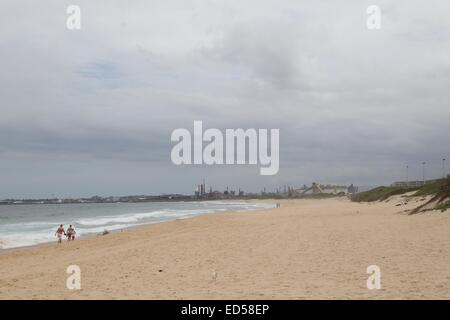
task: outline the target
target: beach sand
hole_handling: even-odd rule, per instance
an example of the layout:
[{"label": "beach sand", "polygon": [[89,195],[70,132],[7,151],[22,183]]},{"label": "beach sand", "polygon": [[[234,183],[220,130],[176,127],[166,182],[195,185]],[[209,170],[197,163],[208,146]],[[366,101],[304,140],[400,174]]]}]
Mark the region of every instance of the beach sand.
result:
[{"label": "beach sand", "polygon": [[[140,227],[120,232],[59,245],[55,243],[0,252],[0,299],[433,299],[450,299],[450,212],[430,212],[410,216],[401,211],[417,205],[418,198],[406,205],[398,206],[402,198],[394,197],[387,202],[367,203],[353,203],[344,198],[320,200],[294,200],[280,201],[281,208],[244,212],[213,214]],[[81,290],[72,291],[66,288],[66,267],[77,264],[81,269]],[[378,265],[381,270],[381,290],[368,290],[366,284],[368,277],[366,270],[369,265]]]}]

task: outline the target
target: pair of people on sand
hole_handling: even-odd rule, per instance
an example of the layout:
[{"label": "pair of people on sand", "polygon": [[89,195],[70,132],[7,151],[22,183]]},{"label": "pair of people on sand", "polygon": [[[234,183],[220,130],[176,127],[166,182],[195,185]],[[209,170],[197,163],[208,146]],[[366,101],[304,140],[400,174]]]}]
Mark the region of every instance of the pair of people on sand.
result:
[{"label": "pair of people on sand", "polygon": [[68,241],[75,240],[75,234],[76,234],[75,230],[71,224],[68,229],[65,232],[63,225],[61,224],[58,228],[55,234],[58,238],[58,242],[61,243],[62,241],[62,236],[64,235],[67,237]]}]

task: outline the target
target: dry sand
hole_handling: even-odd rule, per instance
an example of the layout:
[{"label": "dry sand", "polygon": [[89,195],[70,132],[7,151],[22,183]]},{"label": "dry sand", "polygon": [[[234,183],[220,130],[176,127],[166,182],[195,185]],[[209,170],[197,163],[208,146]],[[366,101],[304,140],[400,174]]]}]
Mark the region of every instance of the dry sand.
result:
[{"label": "dry sand", "polygon": [[[0,299],[267,299],[450,299],[450,214],[437,212],[409,216],[401,212],[416,205],[415,200],[406,205],[396,206],[402,198],[398,197],[387,202],[368,204],[352,203],[345,199],[309,200],[293,200],[281,202],[281,208],[250,212],[215,214],[145,226],[126,231],[60,245],[52,244],[0,252]],[[81,267],[81,291],[71,291],[66,288],[66,267],[73,264]],[[366,268],[374,264],[381,268],[381,290],[368,290]]]}]

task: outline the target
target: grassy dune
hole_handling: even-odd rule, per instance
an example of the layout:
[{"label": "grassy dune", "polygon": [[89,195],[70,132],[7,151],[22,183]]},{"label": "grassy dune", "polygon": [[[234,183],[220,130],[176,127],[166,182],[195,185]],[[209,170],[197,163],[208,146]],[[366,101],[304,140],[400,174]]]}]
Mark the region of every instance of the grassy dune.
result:
[{"label": "grassy dune", "polygon": [[350,200],[357,202],[365,202],[382,201],[392,196],[406,193],[412,191],[419,190],[419,187],[411,188],[403,187],[381,186],[376,188],[375,188],[368,191],[359,193],[352,196]]},{"label": "grassy dune", "polygon": [[450,208],[450,176],[445,179],[440,179],[420,187],[407,187],[381,186],[368,191],[359,193],[351,197],[351,200],[357,202],[364,202],[383,201],[394,195],[400,195],[408,192],[417,191],[407,197],[419,197],[432,196],[432,198],[424,204],[415,209],[410,213],[417,213],[421,211],[432,210],[439,210],[444,211]]}]

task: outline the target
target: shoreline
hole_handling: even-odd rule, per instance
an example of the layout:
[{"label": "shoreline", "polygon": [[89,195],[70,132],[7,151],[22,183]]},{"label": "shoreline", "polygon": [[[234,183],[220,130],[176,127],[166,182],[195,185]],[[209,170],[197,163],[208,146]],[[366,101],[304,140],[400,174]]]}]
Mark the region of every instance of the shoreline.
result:
[{"label": "shoreline", "polygon": [[[216,212],[201,213],[197,215],[184,217],[180,217],[173,219],[159,221],[149,222],[137,225],[125,227],[120,229],[115,229],[109,230],[106,228],[104,229],[108,231],[108,235],[104,235],[101,233],[93,232],[84,234],[78,237],[76,237],[75,241],[78,241],[106,236],[112,234],[124,232],[137,228],[150,225],[164,223],[179,220],[190,219],[201,216],[205,215],[218,214],[222,214],[232,212],[248,212],[260,210],[272,209],[274,208],[255,208],[257,209]],[[55,235],[55,240],[38,243],[22,246],[7,248],[0,248],[0,256],[2,252],[18,250],[23,249],[31,249],[35,247],[46,246],[50,245],[54,243],[59,244]],[[274,205],[276,200],[271,201],[270,199],[256,199],[252,200],[245,200],[241,203],[268,203]],[[236,201],[229,199],[224,200],[204,200],[213,202],[220,201],[234,203],[236,203]],[[62,243],[68,242],[66,237],[62,241]]]},{"label": "shoreline", "polygon": [[[370,204],[351,202],[345,199],[305,200],[279,201],[282,207],[242,212],[224,212],[134,227],[125,231],[58,245],[57,243],[16,249],[0,254],[0,295],[1,299],[267,299],[450,299],[450,273],[450,215],[446,213],[427,213],[411,216],[403,214],[404,209],[414,206],[415,202],[399,207],[400,198],[393,197],[390,201]],[[366,289],[367,274],[366,270],[369,265],[379,265],[382,273],[382,287],[379,291]],[[67,269],[69,265],[77,265],[81,268],[82,290],[66,289]]]}]

